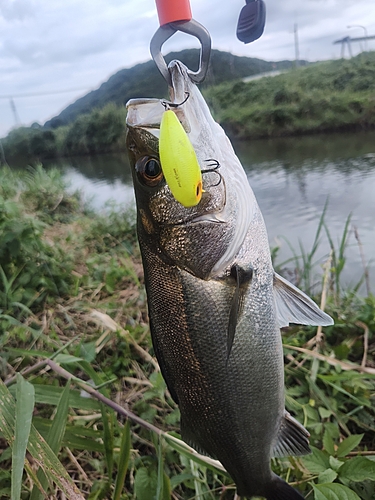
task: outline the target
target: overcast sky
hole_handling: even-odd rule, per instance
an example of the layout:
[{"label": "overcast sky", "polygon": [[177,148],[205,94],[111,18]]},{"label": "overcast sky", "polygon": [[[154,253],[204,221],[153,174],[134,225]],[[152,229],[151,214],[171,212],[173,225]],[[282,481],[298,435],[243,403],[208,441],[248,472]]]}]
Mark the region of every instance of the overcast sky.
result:
[{"label": "overcast sky", "polygon": [[[79,97],[96,88],[118,70],[149,59],[149,41],[159,25],[154,0],[0,0],[0,137],[4,136],[16,123],[28,125],[36,121],[42,124]],[[375,0],[265,0],[267,11],[266,27],[263,36],[256,42],[246,45],[238,41],[235,34],[238,15],[245,2],[244,0],[191,0],[193,16],[211,32],[213,48],[229,51],[235,54],[271,60],[294,59],[295,55],[293,27],[298,24],[300,58],[313,61],[340,57],[341,45],[333,45],[333,41],[349,35],[353,37],[363,36],[365,29],[358,27],[348,29],[347,25],[363,25],[370,35],[375,35]],[[198,46],[195,39],[186,35],[176,34],[164,46],[164,52]],[[354,55],[361,51],[360,43],[352,43]],[[368,42],[369,50],[375,50],[375,39]],[[12,112],[10,95],[13,99],[14,107]]]}]

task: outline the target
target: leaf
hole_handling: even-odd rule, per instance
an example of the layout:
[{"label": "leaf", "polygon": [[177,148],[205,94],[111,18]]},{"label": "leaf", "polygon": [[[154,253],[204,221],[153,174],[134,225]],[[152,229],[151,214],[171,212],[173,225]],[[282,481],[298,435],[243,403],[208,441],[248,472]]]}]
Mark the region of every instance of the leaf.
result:
[{"label": "leaf", "polygon": [[362,500],[374,500],[374,483],[371,481],[364,481],[366,482],[352,483],[351,482],[351,487],[353,491],[354,491],[359,495]]},{"label": "leaf", "polygon": [[355,482],[359,482],[367,480],[375,481],[375,462],[370,460],[365,457],[358,456],[351,459],[344,463],[339,471],[340,480],[341,478]]},{"label": "leaf", "polygon": [[65,432],[69,407],[70,384],[71,386],[70,380],[68,380],[63,391],[61,395],[60,400],[57,406],[55,416],[47,438],[47,442],[52,450],[56,455],[59,452],[61,445]]},{"label": "leaf", "polygon": [[163,439],[159,438],[158,449],[158,476],[157,489],[156,500],[170,500],[171,496],[171,490],[170,481],[168,477],[164,471],[164,462],[162,440]]},{"label": "leaf", "polygon": [[334,442],[330,435],[330,434],[326,429],[323,436],[323,444],[324,448],[329,454],[330,455],[335,455],[335,451]]},{"label": "leaf", "polygon": [[113,424],[113,410],[108,411],[107,407],[101,402],[101,411],[103,427],[103,441],[105,452],[105,456],[107,468],[107,473],[109,478],[111,478],[113,470],[113,451],[114,447]]},{"label": "leaf", "polygon": [[336,483],[331,483],[327,484],[322,484],[312,485],[314,490],[314,496],[315,500],[361,500],[359,496],[353,491],[347,487],[343,485]]},{"label": "leaf", "polygon": [[185,484],[189,481],[194,480],[194,476],[189,472],[183,472],[170,478],[170,482],[172,490],[173,490],[179,485],[183,483]]},{"label": "leaf", "polygon": [[156,500],[162,500],[164,496],[163,494],[164,490],[164,461],[162,445],[162,440],[163,439],[159,438],[158,449],[158,474],[157,491]]},{"label": "leaf", "polygon": [[330,468],[328,468],[328,469],[320,473],[318,477],[318,482],[321,483],[331,483],[336,479],[338,474],[333,470]]},{"label": "leaf", "polygon": [[[35,391],[35,402],[50,405],[58,405],[63,389],[62,387],[56,387],[39,384],[33,384]],[[100,403],[96,400],[92,398],[82,397],[81,392],[77,390],[70,390],[69,405],[72,408],[76,408],[81,410],[94,411],[100,411]],[[15,393],[12,386],[9,390],[14,397]]]},{"label": "leaf", "polygon": [[94,361],[96,356],[96,342],[87,342],[89,343],[85,343],[80,346],[80,355],[82,356],[83,360],[90,363]]},{"label": "leaf", "polygon": [[[99,441],[103,439],[102,431],[75,425],[71,425],[67,424],[62,445],[71,449],[91,451],[102,453],[104,452],[104,445]],[[52,424],[50,420],[38,417],[34,417],[33,424],[37,430],[46,439]]]},{"label": "leaf", "polygon": [[54,361],[59,364],[66,364],[77,363],[83,361],[83,359],[72,355],[67,354],[63,354],[61,353],[54,357]]},{"label": "leaf", "polygon": [[330,468],[329,459],[328,455],[324,452],[312,446],[311,445],[312,454],[303,458],[302,461],[304,465],[309,471],[310,473],[315,474],[319,474]]},{"label": "leaf", "polygon": [[230,477],[220,462],[211,458],[207,456],[202,455],[198,453],[181,440],[170,434],[164,434],[164,438],[169,445],[176,451],[181,455],[212,471],[217,474],[217,473]]},{"label": "leaf", "polygon": [[137,500],[154,500],[156,494],[157,488],[157,472],[153,469],[142,467],[137,470],[135,477],[134,483],[134,487],[135,493]]},{"label": "leaf", "polygon": [[14,443],[12,449],[12,463],[11,492],[12,500],[19,500],[21,495],[22,478],[25,460],[25,456],[30,433],[32,419],[34,406],[34,389],[32,385],[24,380],[22,376],[18,372],[17,377],[16,395],[17,399],[15,409],[14,436]]},{"label": "leaf", "polygon": [[322,419],[326,419],[330,417],[332,415],[332,411],[327,409],[323,407],[319,407],[318,410],[320,415]]},{"label": "leaf", "polygon": [[332,456],[330,456],[329,459],[329,463],[332,469],[337,472],[341,466],[342,466],[344,462],[341,461]]},{"label": "leaf", "polygon": [[364,435],[365,434],[356,435],[352,434],[354,435],[351,435],[340,443],[337,450],[337,457],[344,457],[350,453],[353,449],[357,447],[361,441]]},{"label": "leaf", "polygon": [[[70,380],[67,382],[56,409],[56,412],[46,440],[52,451],[57,455],[61,447],[61,445],[65,432],[69,406]],[[48,479],[42,470],[38,470],[37,477],[43,490],[39,489],[36,484],[34,485],[30,499],[31,500],[39,500],[43,498],[42,491],[47,489],[48,485]]]},{"label": "leaf", "polygon": [[[79,492],[75,484],[70,477],[61,463],[40,434],[36,430],[32,424],[27,448],[36,463],[42,468],[44,472],[50,479],[56,483],[56,486],[62,490],[69,500],[85,500]],[[0,431],[8,442],[12,444],[14,434],[16,405],[12,396],[5,385],[0,378]]]},{"label": "leaf", "polygon": [[130,456],[131,444],[130,423],[129,418],[125,424],[123,430],[121,440],[120,451],[119,456],[118,471],[115,484],[113,500],[120,500],[122,490],[124,485],[127,472],[129,459]]}]

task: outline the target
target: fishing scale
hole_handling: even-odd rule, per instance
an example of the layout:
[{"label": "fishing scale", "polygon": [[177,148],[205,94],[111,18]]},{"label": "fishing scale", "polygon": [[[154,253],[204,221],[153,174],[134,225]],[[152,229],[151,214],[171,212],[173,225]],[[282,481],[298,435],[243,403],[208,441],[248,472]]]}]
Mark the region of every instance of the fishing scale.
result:
[{"label": "fishing scale", "polygon": [[[174,198],[185,207],[194,207],[200,202],[203,190],[202,185],[202,174],[193,145],[173,109],[183,104],[188,97],[180,104],[161,102],[165,107],[160,126],[159,153],[161,165],[165,179]],[[161,45],[177,31],[182,31],[198,38],[201,43],[200,67],[196,73],[189,70],[189,77],[196,83],[202,82],[207,72],[211,48],[210,36],[207,30],[192,18],[189,0],[156,0],[158,14],[160,26],[151,41],[150,48],[153,59],[169,86],[172,86],[171,78],[166,64],[161,52]]]},{"label": "fishing scale", "polygon": [[[200,202],[203,190],[202,185],[202,173],[193,147],[175,112],[170,107],[177,107],[182,104],[164,103],[165,107],[160,126],[159,151],[161,165],[165,179],[174,198],[185,207],[194,207]],[[181,31],[194,36],[199,39],[201,46],[199,68],[196,72],[188,70],[189,78],[196,83],[202,83],[207,73],[211,49],[211,41],[209,33],[203,26],[193,19],[189,0],[155,0],[159,19],[160,26],[152,38],[150,45],[151,54],[160,72],[170,87],[172,87],[171,76],[161,51],[162,44],[178,31]],[[263,0],[246,0],[246,5],[242,8],[237,25],[237,37],[246,44],[260,37],[263,32],[265,23],[265,4]]]}]

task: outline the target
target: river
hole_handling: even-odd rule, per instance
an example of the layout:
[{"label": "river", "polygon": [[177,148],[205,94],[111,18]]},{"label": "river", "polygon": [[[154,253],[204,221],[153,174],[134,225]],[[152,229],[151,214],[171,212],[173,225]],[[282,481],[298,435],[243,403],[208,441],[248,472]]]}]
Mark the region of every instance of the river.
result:
[{"label": "river", "polygon": [[[244,167],[265,219],[271,247],[279,246],[276,263],[282,263],[293,255],[291,246],[296,254],[300,254],[300,243],[306,252],[311,250],[320,218],[327,203],[325,222],[334,243],[338,248],[348,216],[351,216],[348,241],[345,253],[346,261],[341,284],[346,287],[355,286],[364,272],[363,257],[370,266],[370,279],[373,293],[375,289],[375,271],[371,269],[371,262],[375,253],[375,132],[330,135],[321,135],[240,142],[233,144]],[[73,189],[81,189],[86,200],[91,199],[92,208],[102,211],[109,200],[113,200],[118,204],[135,205],[129,164],[125,154],[93,156],[60,160],[60,164]],[[317,276],[329,253],[329,243],[326,233],[322,231],[319,247],[315,259]],[[355,228],[361,243],[355,238]],[[361,293],[366,293],[363,285]]]}]

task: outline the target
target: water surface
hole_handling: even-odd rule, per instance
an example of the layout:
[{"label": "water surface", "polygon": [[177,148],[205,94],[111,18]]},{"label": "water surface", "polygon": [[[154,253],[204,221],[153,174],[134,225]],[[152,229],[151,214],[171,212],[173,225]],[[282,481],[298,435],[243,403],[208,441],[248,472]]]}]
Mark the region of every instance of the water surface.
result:
[{"label": "water surface", "polygon": [[[234,143],[234,147],[244,167],[263,214],[267,227],[271,246],[280,246],[278,257],[279,263],[293,255],[287,242],[299,253],[299,243],[307,251],[311,249],[321,215],[327,202],[325,221],[334,242],[338,245],[343,233],[347,218],[351,215],[349,242],[346,252],[347,261],[343,278],[343,285],[355,285],[363,274],[363,264],[353,228],[357,228],[367,263],[375,254],[375,132],[273,139]],[[95,209],[102,210],[109,199],[121,204],[134,205],[134,197],[129,164],[125,154],[93,156],[61,160],[61,165],[74,188],[80,188]],[[318,268],[326,260],[329,253],[328,239],[323,231],[317,256]],[[375,291],[375,276],[372,276],[372,286]]]}]

